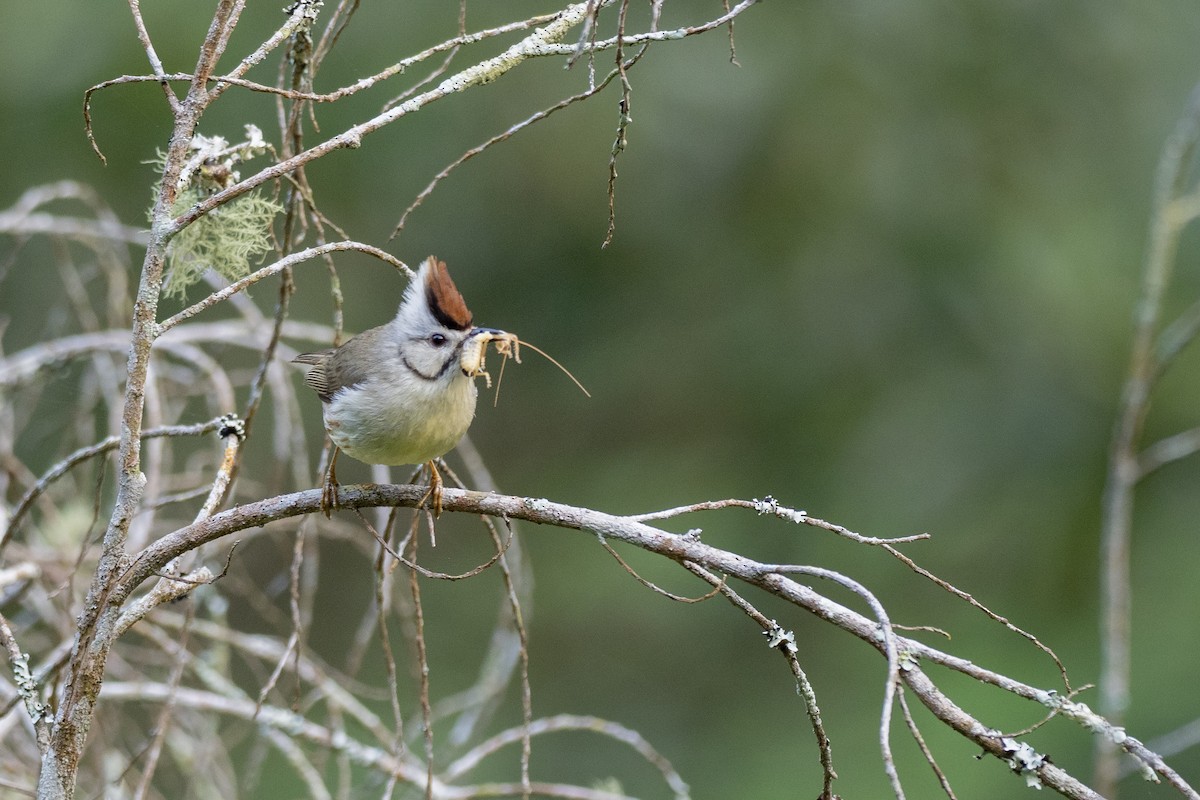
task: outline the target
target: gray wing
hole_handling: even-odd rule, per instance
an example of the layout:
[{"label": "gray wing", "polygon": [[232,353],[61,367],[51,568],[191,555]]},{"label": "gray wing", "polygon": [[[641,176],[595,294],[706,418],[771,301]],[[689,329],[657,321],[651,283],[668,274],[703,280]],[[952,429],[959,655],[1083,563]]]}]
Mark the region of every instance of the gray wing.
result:
[{"label": "gray wing", "polygon": [[390,354],[378,352],[378,345],[382,340],[383,326],[366,331],[336,348],[298,355],[293,362],[312,366],[304,378],[305,384],[316,391],[323,402],[329,402],[339,389],[363,383],[370,375],[369,366]]}]

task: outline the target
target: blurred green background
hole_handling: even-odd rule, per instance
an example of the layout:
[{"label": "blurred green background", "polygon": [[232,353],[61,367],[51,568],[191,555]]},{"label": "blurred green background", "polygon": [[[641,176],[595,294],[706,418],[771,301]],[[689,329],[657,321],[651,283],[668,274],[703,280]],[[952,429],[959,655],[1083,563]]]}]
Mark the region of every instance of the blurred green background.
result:
[{"label": "blurred green background", "polygon": [[[525,66],[493,85],[439,102],[309,169],[322,208],[355,238],[382,246],[413,264],[431,251],[447,261],[478,322],[515,331],[565,363],[593,392],[589,401],[536,355],[508,368],[498,408],[482,402],[472,435],[504,490],[622,513],[648,511],[706,499],[766,496],[869,535],[934,534],[905,552],[1057,649],[1078,685],[1097,679],[1097,537],[1104,457],[1125,363],[1158,154],[1200,72],[1200,16],[1193,3],[763,2],[737,20],[735,67],[722,32],[655,47],[631,73],[634,120],[619,168],[616,239],[605,250],[607,163],[618,117],[615,90],[558,114],[462,167],[411,217],[402,235],[386,243],[402,211],[433,175],[462,152],[585,85],[585,71],[551,60]],[[531,628],[534,714],[597,713],[641,731],[684,774],[697,798],[815,798],[820,788],[816,749],[787,668],[748,621],[722,601],[677,605],[638,586],[588,536],[525,527],[536,579]],[[0,208],[32,185],[68,178],[93,184],[127,224],[144,225],[154,155],[170,129],[161,91],[151,84],[111,89],[95,97],[94,122],[107,167],[92,154],[82,132],[81,97],[87,85],[147,70],[125,3],[4,2],[0,41]],[[1153,477],[1139,494],[1135,559],[1133,734],[1147,739],[1196,718],[1197,586],[1197,464],[1188,461]],[[819,532],[728,512],[676,520],[674,530],[703,527],[705,541],[759,558],[837,568],[873,588],[899,623],[947,628],[952,652],[1050,689],[1058,673],[1044,655],[886,557]],[[877,654],[824,624],[749,593],[798,636],[800,656],[821,701],[844,797],[887,797],[875,733],[885,672]],[[367,3],[318,76],[318,89],[333,89],[455,33],[457,3]],[[588,780],[615,774],[632,795],[667,796],[647,767],[611,744],[581,735],[534,742],[534,776]],[[465,684],[493,617],[497,592],[454,584],[429,588],[429,613],[479,635],[460,640],[431,626],[435,674]],[[918,721],[961,798],[1008,798],[1026,791],[1018,778],[921,714]],[[402,281],[364,258],[340,258],[349,331],[378,325],[394,312]],[[190,71],[212,4],[143,2],[147,22],[168,70]],[[47,289],[29,268],[0,288],[5,353],[21,350],[43,335]],[[1169,434],[1195,423],[1197,374],[1195,357],[1184,359],[1156,399],[1150,431]],[[961,705],[993,724],[1015,730],[1039,719],[1039,711],[934,670]],[[275,135],[273,103],[233,91],[206,116],[201,132],[236,138],[247,121]],[[1030,738],[1057,763],[1087,779],[1092,743],[1078,727],[1059,721]],[[408,83],[397,81],[317,113],[326,136],[372,113]],[[230,65],[280,22],[279,3],[252,3],[223,63]],[[328,320],[328,281],[318,264],[299,270],[295,319]],[[893,738],[909,797],[937,796],[933,777],[898,723]],[[550,7],[513,2],[469,5],[469,30]],[[677,593],[704,593],[683,571],[626,552],[632,564]],[[1184,308],[1198,292],[1195,241],[1185,239],[1172,309]],[[666,27],[717,12],[714,1],[667,4]],[[370,563],[354,559],[336,569],[368,590]],[[287,570],[289,544],[280,541],[277,560],[256,565],[268,576]],[[1200,778],[1200,753],[1172,759],[1183,775]],[[1167,796],[1132,779],[1123,797]],[[496,51],[486,45],[459,55],[458,66]],[[863,604],[831,587],[818,587],[857,609]],[[339,630],[336,602],[322,623]],[[270,310],[274,288],[254,294]],[[273,83],[273,65],[251,75]]]}]

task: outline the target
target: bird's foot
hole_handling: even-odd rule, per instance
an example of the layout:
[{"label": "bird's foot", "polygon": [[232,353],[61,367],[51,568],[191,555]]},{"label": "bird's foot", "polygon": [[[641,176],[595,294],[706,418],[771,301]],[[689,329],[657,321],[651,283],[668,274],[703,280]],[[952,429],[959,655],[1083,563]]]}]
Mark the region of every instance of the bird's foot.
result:
[{"label": "bird's foot", "polygon": [[323,486],[321,502],[321,510],[327,518],[331,518],[331,511],[341,508],[338,495],[339,484],[334,480],[327,480]]},{"label": "bird's foot", "polygon": [[435,462],[431,460],[427,463],[430,473],[430,486],[417,507],[428,506],[435,518],[439,518],[442,511],[443,482],[437,469]]},{"label": "bird's foot", "polygon": [[330,518],[332,510],[341,508],[338,495],[339,484],[336,478],[335,465],[339,451],[336,447],[333,451],[322,489],[321,509],[326,517]]}]

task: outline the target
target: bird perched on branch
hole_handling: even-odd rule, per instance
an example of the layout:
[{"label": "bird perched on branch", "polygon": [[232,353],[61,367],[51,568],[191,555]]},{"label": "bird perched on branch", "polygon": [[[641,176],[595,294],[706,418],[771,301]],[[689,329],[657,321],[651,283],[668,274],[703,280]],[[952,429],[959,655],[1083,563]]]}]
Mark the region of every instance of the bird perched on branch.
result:
[{"label": "bird perched on branch", "polygon": [[293,362],[311,366],[304,380],[322,399],[325,430],[334,446],[324,481],[322,508],[327,517],[338,504],[335,464],[339,450],[364,463],[389,465],[426,464],[431,484],[425,498],[436,517],[442,509],[442,482],[435,461],[457,445],[469,428],[475,412],[477,393],[474,377],[488,377],[484,363],[487,345],[494,342],[501,356],[517,355],[517,336],[495,329],[474,327],[472,315],[450,277],[446,265],[432,256],[426,259],[406,289],[394,320],[365,332],[332,349],[298,355]]}]

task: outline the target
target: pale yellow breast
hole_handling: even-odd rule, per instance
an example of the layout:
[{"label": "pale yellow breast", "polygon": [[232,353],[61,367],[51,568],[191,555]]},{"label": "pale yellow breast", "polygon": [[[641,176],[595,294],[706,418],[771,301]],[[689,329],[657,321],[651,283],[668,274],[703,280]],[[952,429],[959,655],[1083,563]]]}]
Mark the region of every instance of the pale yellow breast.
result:
[{"label": "pale yellow breast", "polygon": [[459,374],[447,384],[440,381],[407,385],[403,399],[393,383],[382,381],[370,381],[338,392],[324,409],[325,426],[333,443],[350,456],[365,463],[391,465],[418,464],[442,456],[459,442],[469,427],[475,412],[477,391],[473,381]]}]

